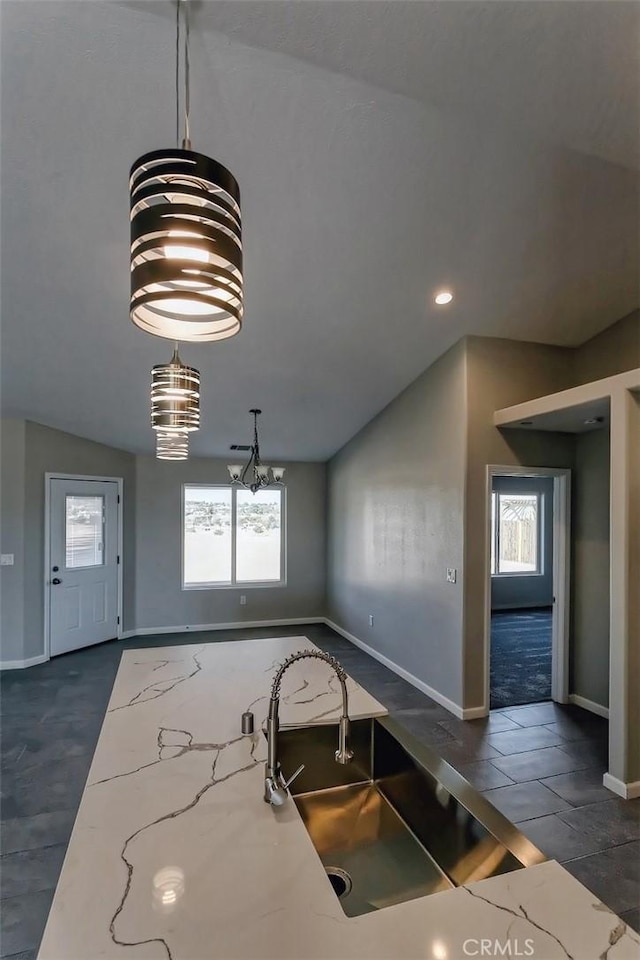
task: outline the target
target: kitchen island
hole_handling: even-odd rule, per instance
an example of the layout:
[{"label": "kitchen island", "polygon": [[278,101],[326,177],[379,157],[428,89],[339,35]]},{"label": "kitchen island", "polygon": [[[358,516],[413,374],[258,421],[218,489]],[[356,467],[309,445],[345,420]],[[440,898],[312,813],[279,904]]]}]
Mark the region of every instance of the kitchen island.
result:
[{"label": "kitchen island", "polygon": [[[266,743],[260,728],[266,714],[271,681],[278,665],[291,653],[314,646],[304,637],[186,645],[124,652],[39,952],[39,960],[93,960],[98,957],[152,960],[355,958],[458,960],[471,956],[531,956],[539,960],[640,960],[640,938],[555,862],[548,862],[351,918],[344,915],[293,801],[276,811],[262,800]],[[282,725],[336,722],[342,698],[336,677],[322,661],[306,660],[292,666],[282,687],[281,718]],[[349,679],[349,704],[351,718],[385,715],[385,708]],[[241,735],[241,714],[249,708],[256,714],[255,734]]]}]

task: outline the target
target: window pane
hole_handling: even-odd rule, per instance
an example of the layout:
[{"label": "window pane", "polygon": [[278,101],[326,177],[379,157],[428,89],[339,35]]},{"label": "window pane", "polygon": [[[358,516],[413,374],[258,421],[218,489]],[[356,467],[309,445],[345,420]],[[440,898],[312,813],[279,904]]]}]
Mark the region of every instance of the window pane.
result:
[{"label": "window pane", "polygon": [[493,576],[496,572],[496,545],[497,541],[496,518],[496,493],[493,491],[491,498],[491,550],[490,554],[491,574]]},{"label": "window pane", "polygon": [[238,582],[277,581],[281,580],[281,491],[262,490],[253,495],[250,491],[237,490],[236,578]]},{"label": "window pane", "polygon": [[508,495],[503,493],[498,497],[499,507],[499,556],[498,561],[500,573],[536,573],[538,569],[538,497],[534,494]]},{"label": "window pane", "polygon": [[73,496],[67,495],[65,499],[65,563],[67,568],[87,567],[104,564],[104,496]]},{"label": "window pane", "polygon": [[184,487],[184,584],[231,583],[231,490],[227,488],[201,487]]}]

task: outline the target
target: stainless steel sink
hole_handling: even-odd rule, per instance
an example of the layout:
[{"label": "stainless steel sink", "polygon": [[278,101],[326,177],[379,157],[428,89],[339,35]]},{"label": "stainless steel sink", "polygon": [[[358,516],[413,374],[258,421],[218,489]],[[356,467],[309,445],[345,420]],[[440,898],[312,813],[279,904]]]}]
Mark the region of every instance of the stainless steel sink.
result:
[{"label": "stainless steel sink", "polygon": [[334,761],[336,732],[333,725],[302,727],[280,731],[280,761],[286,778],[303,762],[306,766],[290,790],[317,853],[346,915],[354,916],[544,861],[546,857],[446,762],[388,717],[353,721],[351,729],[354,761],[344,767]]}]

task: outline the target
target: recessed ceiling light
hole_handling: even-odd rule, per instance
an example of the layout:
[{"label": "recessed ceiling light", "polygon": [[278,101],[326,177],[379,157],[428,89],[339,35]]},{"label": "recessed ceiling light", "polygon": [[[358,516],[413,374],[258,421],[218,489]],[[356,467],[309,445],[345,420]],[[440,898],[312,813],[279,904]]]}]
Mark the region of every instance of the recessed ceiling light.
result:
[{"label": "recessed ceiling light", "polygon": [[589,418],[584,420],[584,425],[592,425],[599,424],[604,422],[604,417],[600,416]]},{"label": "recessed ceiling light", "polygon": [[451,302],[453,298],[453,294],[448,290],[444,290],[437,293],[435,297],[435,303],[439,305],[443,305],[447,304]]}]

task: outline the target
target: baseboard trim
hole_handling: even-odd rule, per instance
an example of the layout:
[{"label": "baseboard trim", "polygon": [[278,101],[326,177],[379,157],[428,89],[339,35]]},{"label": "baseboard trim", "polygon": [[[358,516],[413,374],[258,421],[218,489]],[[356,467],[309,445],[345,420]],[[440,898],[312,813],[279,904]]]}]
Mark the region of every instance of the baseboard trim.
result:
[{"label": "baseboard trim", "polygon": [[467,708],[466,710],[427,684],[393,661],[341,627],[329,618],[325,618],[324,621],[326,625],[415,687],[453,714],[457,719],[472,719],[486,714],[483,708]]},{"label": "baseboard trim", "polygon": [[122,634],[123,639],[139,636],[146,636],[153,635],[227,630],[234,629],[243,629],[321,623],[325,623],[325,617],[304,617],[302,618],[295,618],[247,621],[220,623],[139,628]]},{"label": "baseboard trim", "polygon": [[479,719],[489,716],[489,712],[486,707],[482,706],[466,708],[461,709],[463,714],[462,719],[466,720]]},{"label": "baseboard trim", "polygon": [[603,777],[603,785],[612,792],[624,799],[635,799],[640,797],[640,781],[626,783],[606,772]]},{"label": "baseboard trim", "polygon": [[609,708],[603,706],[579,695],[573,694],[569,694],[569,702],[586,710],[606,719],[609,719]]},{"label": "baseboard trim", "polygon": [[0,663],[0,671],[22,669],[26,668],[48,661],[49,658],[45,654],[22,660],[4,661]]}]

